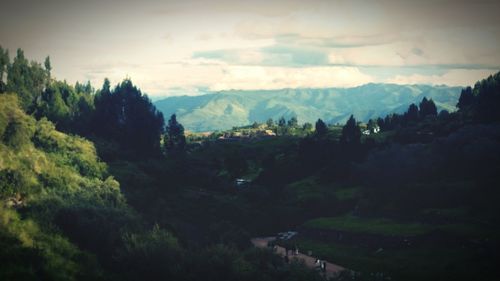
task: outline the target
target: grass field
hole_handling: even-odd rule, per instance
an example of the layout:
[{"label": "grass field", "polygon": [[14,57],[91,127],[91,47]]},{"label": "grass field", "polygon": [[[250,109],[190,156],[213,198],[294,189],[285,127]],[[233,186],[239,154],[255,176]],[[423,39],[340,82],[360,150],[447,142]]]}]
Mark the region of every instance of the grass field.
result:
[{"label": "grass field", "polygon": [[304,226],[315,229],[329,229],[357,233],[364,233],[389,236],[413,236],[425,234],[435,231],[441,231],[459,236],[474,238],[500,238],[498,229],[482,226],[477,224],[465,223],[454,223],[434,225],[418,223],[414,222],[410,223],[396,222],[392,220],[384,218],[361,218],[349,215],[344,216],[319,218],[307,221]]},{"label": "grass field", "polygon": [[419,235],[427,233],[433,229],[429,226],[418,223],[400,223],[384,218],[373,218],[375,219],[360,218],[348,215],[337,217],[319,218],[308,221],[304,225],[309,228],[330,229],[359,233],[364,233],[384,235],[409,236]]},{"label": "grass field", "polygon": [[[327,243],[305,239],[295,240],[296,245],[303,251],[312,251],[313,255],[356,271],[369,276],[378,272],[391,277],[391,280],[402,280],[406,281],[415,280],[438,280],[442,277],[449,281],[451,276],[456,276],[456,280],[477,280],[473,277],[481,275],[481,272],[476,269],[482,268],[481,259],[470,258],[475,256],[475,253],[467,249],[423,248],[380,250],[369,249],[357,246],[340,244],[331,242]],[[468,266],[474,267],[477,271],[471,271]]]}]

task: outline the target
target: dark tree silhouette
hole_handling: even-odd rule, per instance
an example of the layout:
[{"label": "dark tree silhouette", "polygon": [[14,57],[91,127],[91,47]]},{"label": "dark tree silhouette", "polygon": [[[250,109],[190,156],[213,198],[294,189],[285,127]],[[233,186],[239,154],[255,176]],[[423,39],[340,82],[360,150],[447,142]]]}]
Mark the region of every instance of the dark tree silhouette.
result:
[{"label": "dark tree silhouette", "polygon": [[474,96],[472,92],[472,88],[471,87],[467,87],[464,89],[462,89],[457,106],[459,109],[460,110],[465,110],[474,104]]},{"label": "dark tree silhouette", "polygon": [[48,80],[50,81],[52,67],[51,65],[50,58],[51,57],[47,56],[44,62],[44,66],[46,71],[47,71],[48,78],[49,78]]},{"label": "dark tree silhouette", "polygon": [[184,133],[184,127],[177,121],[175,113],[174,115],[173,113],[168,121],[168,124],[166,128],[167,136],[166,134],[165,144],[165,148],[170,151],[175,150],[183,150],[185,147],[186,143],[186,139]]},{"label": "dark tree silhouette", "polygon": [[500,121],[500,112],[497,107],[500,102],[500,72],[490,76],[486,79],[481,80],[475,84],[473,90],[469,87],[462,90],[457,106],[462,113],[468,112],[467,117],[477,122],[491,122]]},{"label": "dark tree silhouette", "polygon": [[288,125],[290,128],[294,128],[298,126],[298,122],[297,117],[293,116],[295,117],[293,117],[289,120],[288,121]]},{"label": "dark tree silhouette", "polygon": [[315,125],[315,135],[318,137],[322,137],[326,136],[328,130],[326,124],[322,121],[324,120],[318,119]]},{"label": "dark tree silhouette", "polygon": [[435,104],[433,100],[432,99],[428,100],[426,99],[428,98],[424,97],[419,105],[420,110],[419,111],[419,116],[420,118],[424,118],[427,116],[437,116],[437,109]]},{"label": "dark tree silhouette", "polygon": [[408,109],[408,110],[404,115],[404,121],[407,125],[409,124],[413,124],[419,121],[419,111],[418,107],[414,104],[411,104]]},{"label": "dark tree silhouette", "polygon": [[278,122],[278,126],[281,127],[285,127],[286,125],[286,121],[284,117],[281,117]]},{"label": "dark tree silhouette", "polygon": [[377,121],[377,124],[380,128],[382,130],[386,130],[385,123],[384,119],[380,117],[378,117],[376,123]]},{"label": "dark tree silhouette", "polygon": [[356,121],[352,114],[342,129],[341,142],[344,143],[359,143],[360,141],[361,136],[361,132],[359,127],[356,122]]},{"label": "dark tree silhouette", "polygon": [[307,122],[303,124],[302,129],[307,132],[311,131],[313,127],[311,123]]},{"label": "dark tree silhouette", "polygon": [[164,122],[163,115],[156,109],[147,96],[143,95],[139,89],[134,86],[130,79],[126,79],[121,83],[111,92],[109,80],[106,79],[102,88],[97,94],[95,101],[95,112],[93,120],[94,130],[98,136],[114,140],[125,147],[138,153],[136,155],[151,156],[159,153],[160,149],[160,137],[163,132]]}]

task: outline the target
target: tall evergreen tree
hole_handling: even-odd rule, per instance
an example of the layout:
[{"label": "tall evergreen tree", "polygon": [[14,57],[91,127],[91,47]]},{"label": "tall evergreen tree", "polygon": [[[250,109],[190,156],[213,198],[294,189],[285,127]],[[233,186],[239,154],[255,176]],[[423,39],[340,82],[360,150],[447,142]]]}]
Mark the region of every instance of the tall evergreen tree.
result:
[{"label": "tall evergreen tree", "polygon": [[361,131],[353,115],[352,114],[342,129],[341,140],[341,142],[346,143],[359,143],[360,141],[361,135]]},{"label": "tall evergreen tree", "polygon": [[110,139],[133,151],[137,152],[137,155],[150,156],[157,155],[160,151],[160,139],[164,126],[163,114],[156,109],[147,96],[143,95],[139,89],[135,87],[130,79],[125,80],[116,86],[114,90],[110,92],[110,87],[109,80],[106,79],[102,88],[98,93],[95,100],[95,112],[93,120],[93,125],[96,129],[96,134],[102,137]]},{"label": "tall evergreen tree", "polygon": [[327,135],[328,129],[326,125],[323,120],[320,119],[319,118],[315,124],[315,135],[318,137],[323,137]]},{"label": "tall evergreen tree", "polygon": [[48,55],[45,59],[44,64],[45,69],[47,72],[47,74],[50,80],[52,67],[51,65],[50,58]]},{"label": "tall evergreen tree", "polygon": [[424,97],[419,105],[419,116],[420,118],[424,118],[427,116],[437,116],[437,108],[433,100],[432,99],[428,100],[426,99],[428,98]]},{"label": "tall evergreen tree", "polygon": [[16,93],[19,97],[22,108],[30,114],[35,110],[34,103],[38,100],[46,86],[47,77],[47,73],[39,63],[33,62],[30,63],[25,57],[22,49],[18,49],[16,56],[11,64],[9,65],[7,79],[7,91]]},{"label": "tall evergreen tree", "polygon": [[386,130],[385,126],[385,122],[383,118],[379,117],[378,116],[376,123],[377,121],[377,124],[381,130]]},{"label": "tall evergreen tree", "polygon": [[418,107],[414,104],[411,104],[408,109],[408,110],[404,115],[404,121],[406,125],[411,124],[418,122],[419,116],[419,111]]},{"label": "tall evergreen tree", "polygon": [[459,110],[465,110],[473,105],[475,98],[474,100],[474,96],[472,92],[472,88],[471,87],[467,87],[464,89],[462,89],[459,99],[459,100],[457,104],[457,108],[459,108]]},{"label": "tall evergreen tree", "polygon": [[7,72],[10,62],[9,56],[8,49],[3,49],[0,45],[0,93],[5,92],[6,90],[6,78]]},{"label": "tall evergreen tree", "polygon": [[172,114],[169,120],[168,119],[168,124],[166,129],[167,135],[167,139],[165,140],[165,144],[164,144],[167,150],[183,150],[186,144],[186,139],[184,133],[184,127],[177,121],[176,114]]}]

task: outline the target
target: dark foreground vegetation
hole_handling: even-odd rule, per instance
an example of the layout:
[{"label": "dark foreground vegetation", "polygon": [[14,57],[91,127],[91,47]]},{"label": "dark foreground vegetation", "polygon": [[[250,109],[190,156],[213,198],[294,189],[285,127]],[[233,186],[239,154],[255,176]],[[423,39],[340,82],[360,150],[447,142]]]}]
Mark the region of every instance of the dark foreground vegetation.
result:
[{"label": "dark foreground vegetation", "polygon": [[174,115],[165,123],[162,115],[129,79],[112,88],[108,80],[97,91],[88,83],[72,85],[51,78],[50,58],[42,64],[28,61],[21,50],[10,60],[7,51],[0,49],[0,280],[323,280],[322,276],[298,262],[287,263],[269,250],[254,249],[249,242],[252,237],[273,235],[279,231],[298,230],[293,239],[277,242],[352,269],[336,278],[342,280],[495,280],[499,277],[498,265],[500,245],[500,193],[498,186],[500,171],[500,102],[500,73],[463,90],[455,112],[438,112],[432,100],[423,99],[419,105],[410,105],[406,114],[393,114],[361,125],[352,116],[344,126],[329,125],[320,120],[314,124],[299,124],[297,119],[272,121],[207,136],[186,134]]}]

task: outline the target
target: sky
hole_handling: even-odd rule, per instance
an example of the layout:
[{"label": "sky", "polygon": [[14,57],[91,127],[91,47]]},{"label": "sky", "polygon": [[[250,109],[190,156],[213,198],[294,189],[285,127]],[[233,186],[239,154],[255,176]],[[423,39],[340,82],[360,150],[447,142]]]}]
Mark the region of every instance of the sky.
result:
[{"label": "sky", "polygon": [[0,46],[10,49],[11,59],[17,48],[23,48],[27,57],[42,62],[48,54],[51,59],[54,77],[71,83],[89,80],[98,89],[106,76],[115,84],[128,77],[151,97],[175,95],[195,95],[207,92],[235,89],[253,89],[351,87],[373,82],[377,83],[469,85],[500,70],[500,1],[422,0],[418,1],[392,0],[355,1],[289,0],[270,1],[186,0],[181,1],[163,0],[124,1],[116,0],[2,0],[0,12]]}]

